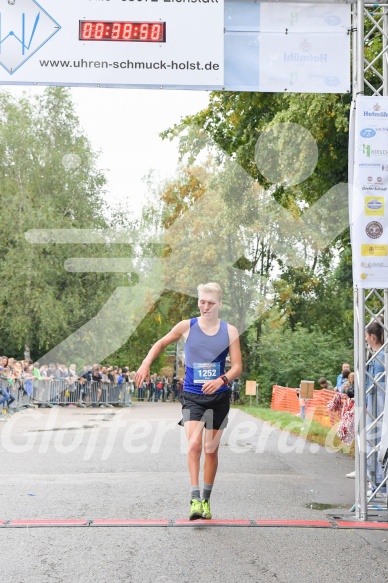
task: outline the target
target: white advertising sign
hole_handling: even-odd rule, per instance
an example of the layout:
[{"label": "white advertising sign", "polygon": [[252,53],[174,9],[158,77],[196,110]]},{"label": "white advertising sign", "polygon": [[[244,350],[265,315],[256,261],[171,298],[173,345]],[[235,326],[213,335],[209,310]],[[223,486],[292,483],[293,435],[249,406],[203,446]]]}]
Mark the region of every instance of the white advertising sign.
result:
[{"label": "white advertising sign", "polygon": [[350,206],[354,284],[361,288],[388,288],[388,214],[387,210],[388,184],[388,97],[358,96],[356,103],[354,171],[353,187],[351,195]]},{"label": "white advertising sign", "polygon": [[281,8],[271,3],[262,3],[260,7],[260,52],[259,85],[261,91],[325,92],[347,92],[350,87],[350,6],[338,4],[300,4],[284,3]]},{"label": "white advertising sign", "polygon": [[224,87],[224,11],[223,0],[18,0],[12,3],[2,0],[0,7],[0,83],[18,83],[122,85],[179,85]]},{"label": "white advertising sign", "polygon": [[254,2],[221,0],[1,0],[0,5],[0,84],[86,85],[99,86],[167,88],[239,91],[345,93],[350,91],[350,68],[351,12],[350,4],[326,4]]},{"label": "white advertising sign", "polygon": [[260,54],[259,83],[260,91],[284,91],[323,92],[345,92],[350,88],[349,45],[349,39],[347,35],[341,34],[334,35],[330,43],[326,34],[322,33],[310,34],[306,33],[290,34],[286,35],[278,33],[276,34],[261,34],[260,39]]},{"label": "white advertising sign", "polygon": [[321,4],[283,3],[280,10],[279,5],[270,3],[262,3],[260,6],[260,32],[284,32],[286,29],[288,34],[310,32],[308,33],[323,32],[328,34],[337,33],[343,33],[347,34],[350,26],[350,6],[345,4]]}]

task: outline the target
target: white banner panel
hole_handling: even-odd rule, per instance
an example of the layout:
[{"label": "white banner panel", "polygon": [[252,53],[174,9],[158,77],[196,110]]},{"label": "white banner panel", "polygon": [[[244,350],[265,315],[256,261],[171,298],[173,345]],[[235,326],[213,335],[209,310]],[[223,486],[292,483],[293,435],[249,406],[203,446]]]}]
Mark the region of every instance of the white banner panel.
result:
[{"label": "white banner panel", "polygon": [[356,103],[354,175],[352,193],[350,199],[350,209],[354,284],[361,288],[388,288],[388,223],[387,204],[388,182],[388,97],[378,97],[358,96]]},{"label": "white banner panel", "polygon": [[221,0],[1,0],[0,5],[0,84],[77,85],[241,91],[343,93],[350,91],[350,4],[267,3],[234,1]]},{"label": "white banner panel", "polygon": [[260,91],[284,91],[321,93],[334,92],[339,93],[348,91],[350,86],[350,76],[349,37],[345,34],[335,34],[329,42],[327,34],[321,33],[310,34],[306,33],[284,34],[266,34],[262,33],[259,38],[260,46],[259,85]]},{"label": "white banner panel", "polygon": [[222,89],[224,81],[224,0],[93,0],[17,0],[12,4],[3,0],[0,7],[0,82],[59,84],[149,85],[170,85],[211,86]]},{"label": "white banner panel", "polygon": [[330,34],[339,32],[346,33],[350,29],[351,23],[350,6],[343,4],[303,4],[283,3],[280,8],[279,4],[265,3],[260,4],[260,32],[284,32],[286,29],[288,33],[308,33],[322,32]]}]

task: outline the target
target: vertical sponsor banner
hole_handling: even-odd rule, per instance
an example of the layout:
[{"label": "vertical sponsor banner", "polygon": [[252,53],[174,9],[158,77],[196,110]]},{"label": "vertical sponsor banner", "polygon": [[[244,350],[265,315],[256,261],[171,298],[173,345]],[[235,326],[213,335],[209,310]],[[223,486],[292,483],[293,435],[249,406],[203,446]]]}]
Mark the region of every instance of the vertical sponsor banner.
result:
[{"label": "vertical sponsor banner", "polygon": [[358,96],[356,102],[353,187],[350,196],[350,209],[354,284],[361,288],[388,288],[388,227],[387,204],[388,182],[388,97]]}]

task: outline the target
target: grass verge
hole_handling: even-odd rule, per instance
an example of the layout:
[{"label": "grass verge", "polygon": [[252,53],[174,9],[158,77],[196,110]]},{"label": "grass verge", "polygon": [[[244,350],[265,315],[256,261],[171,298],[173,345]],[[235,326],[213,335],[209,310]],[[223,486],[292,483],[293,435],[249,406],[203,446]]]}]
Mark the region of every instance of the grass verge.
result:
[{"label": "grass verge", "polygon": [[303,422],[300,418],[291,413],[281,412],[272,410],[272,409],[246,405],[236,405],[235,407],[272,425],[274,425],[280,430],[289,432],[300,436],[310,441],[329,448],[334,449],[339,452],[354,456],[354,443],[350,446],[342,443],[336,433],[338,426],[330,427],[325,427],[313,420],[307,419]]}]

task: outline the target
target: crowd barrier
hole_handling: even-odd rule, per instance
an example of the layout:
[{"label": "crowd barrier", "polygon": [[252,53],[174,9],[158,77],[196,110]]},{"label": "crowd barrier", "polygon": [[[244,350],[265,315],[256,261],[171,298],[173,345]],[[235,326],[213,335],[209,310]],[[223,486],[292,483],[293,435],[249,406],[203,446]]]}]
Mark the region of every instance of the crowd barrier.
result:
[{"label": "crowd barrier", "polygon": [[[324,426],[330,427],[340,421],[338,413],[330,412],[327,408],[327,403],[332,400],[336,392],[323,389],[313,391],[313,398],[307,401],[305,410],[307,419],[312,419]],[[300,413],[300,408],[299,401],[295,388],[291,388],[274,385],[272,390],[271,409],[281,411],[292,413],[296,415]]]},{"label": "crowd barrier", "polygon": [[11,407],[21,407],[35,404],[39,406],[50,405],[98,406],[102,405],[131,406],[132,400],[133,383],[123,383],[119,385],[112,385],[111,383],[97,382],[87,382],[82,383],[78,381],[70,382],[65,379],[24,381],[16,382],[12,386],[4,379],[0,379],[0,388],[4,388],[15,400]]}]

